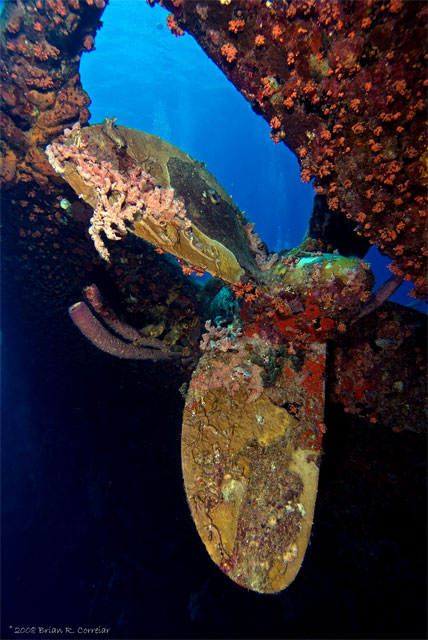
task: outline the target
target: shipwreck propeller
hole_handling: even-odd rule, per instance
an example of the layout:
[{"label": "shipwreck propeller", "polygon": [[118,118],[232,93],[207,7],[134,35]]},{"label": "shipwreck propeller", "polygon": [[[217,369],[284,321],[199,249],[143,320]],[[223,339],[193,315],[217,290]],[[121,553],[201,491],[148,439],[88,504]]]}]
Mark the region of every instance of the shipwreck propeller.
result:
[{"label": "shipwreck propeller", "polygon": [[[109,119],[102,125],[68,129],[62,139],[46,147],[51,165],[94,210],[89,232],[100,255],[109,261],[109,241],[117,241],[130,232],[180,260],[184,273],[207,271],[233,289],[241,307],[231,323],[208,321],[199,347],[203,353],[193,374],[186,397],[182,435],[182,464],[186,496],[198,531],[213,561],[238,584],[261,593],[279,592],[292,582],[302,564],[310,536],[316,500],[324,423],[326,341],[338,331],[346,331],[346,324],[356,318],[369,298],[374,278],[365,262],[336,255],[298,251],[271,254],[229,196],[202,164],[158,137],[116,125]],[[160,339],[149,339],[124,323],[109,309],[94,286],[85,290],[85,300],[69,308],[73,321],[89,340],[104,351],[120,357],[156,360],[181,356],[179,347],[170,350]]]}]

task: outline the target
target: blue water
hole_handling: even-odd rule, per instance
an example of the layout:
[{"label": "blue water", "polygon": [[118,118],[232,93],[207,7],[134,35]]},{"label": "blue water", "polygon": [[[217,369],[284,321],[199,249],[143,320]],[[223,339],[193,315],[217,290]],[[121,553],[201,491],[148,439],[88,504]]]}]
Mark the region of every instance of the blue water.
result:
[{"label": "blue water", "polygon": [[[247,102],[188,34],[178,38],[172,35],[166,25],[167,12],[158,6],[152,7],[140,0],[111,0],[103,15],[103,26],[96,38],[96,51],[83,54],[81,64],[82,84],[92,99],[91,124],[102,122],[106,116],[116,115],[118,124],[140,129],[164,138],[206,164],[250,220],[256,223],[256,230],[272,251],[298,246],[305,234],[312,208],[314,193],[312,186],[301,182],[297,158],[282,144],[275,145],[269,137],[270,128],[263,118],[255,114]],[[375,275],[377,287],[392,275],[387,266],[391,260],[380,255],[374,246],[367,256]],[[407,294],[413,284],[405,282],[391,299],[402,304],[416,304]],[[426,305],[417,305],[422,311]]]},{"label": "blue water", "polygon": [[311,186],[300,181],[298,163],[294,155],[283,144],[275,145],[270,138],[268,124],[253,112],[249,104],[188,34],[175,38],[166,26],[167,12],[158,6],[152,7],[140,0],[112,0],[103,15],[103,27],[96,36],[96,51],[82,55],[81,69],[82,83],[92,100],[91,123],[102,122],[106,116],[116,115],[118,123],[160,136],[205,163],[251,221],[256,222],[256,230],[272,251],[295,246],[301,242],[311,213],[314,193]]}]

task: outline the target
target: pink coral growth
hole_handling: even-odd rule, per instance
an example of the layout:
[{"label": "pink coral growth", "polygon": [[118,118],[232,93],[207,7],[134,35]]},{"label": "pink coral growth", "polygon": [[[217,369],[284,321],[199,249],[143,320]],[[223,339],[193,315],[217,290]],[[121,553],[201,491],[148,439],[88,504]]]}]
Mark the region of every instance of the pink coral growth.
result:
[{"label": "pink coral growth", "polygon": [[186,402],[190,407],[193,402],[199,402],[201,398],[208,390],[224,388],[231,397],[243,386],[247,392],[247,402],[252,402],[259,398],[263,390],[263,385],[261,376],[262,368],[251,361],[250,354],[245,348],[248,340],[243,339],[237,352],[222,353],[220,357],[210,353],[202,358],[192,378]]},{"label": "pink coral growth", "polygon": [[218,350],[224,352],[232,350],[238,350],[241,348],[236,339],[242,336],[242,330],[240,326],[235,324],[234,326],[224,327],[212,326],[211,320],[207,320],[205,324],[206,333],[203,334],[199,346],[202,351],[207,351]]},{"label": "pink coral growth", "polygon": [[[272,349],[277,349],[277,343],[261,338],[256,332],[251,336],[243,335],[241,326],[237,323],[227,327],[212,327],[210,320],[205,325],[207,332],[202,337],[200,348],[205,352],[193,375],[189,388],[186,404],[191,407],[194,402],[200,402],[205,393],[211,389],[217,389],[224,388],[228,395],[232,396],[243,387],[247,390],[247,403],[257,400],[261,395],[264,388],[262,375],[264,365],[268,366]],[[289,352],[293,353],[291,343]],[[255,362],[255,354],[258,362]]]},{"label": "pink coral growth", "polygon": [[[90,223],[89,233],[99,254],[108,262],[110,257],[101,234],[102,231],[109,240],[119,240],[128,232],[127,223],[131,223],[137,218],[143,220],[149,218],[161,226],[171,221],[177,229],[186,230],[192,225],[187,217],[184,203],[174,196],[174,190],[158,187],[154,178],[136,165],[124,174],[113,168],[111,162],[101,161],[88,153],[86,144],[81,136],[80,124],[76,123],[73,128],[64,130],[65,143],[57,142],[48,145],[46,152],[50,163],[57,173],[63,174],[66,170],[66,162],[72,163],[87,187],[93,188],[96,204]],[[67,144],[67,140],[71,140],[71,144]]]}]

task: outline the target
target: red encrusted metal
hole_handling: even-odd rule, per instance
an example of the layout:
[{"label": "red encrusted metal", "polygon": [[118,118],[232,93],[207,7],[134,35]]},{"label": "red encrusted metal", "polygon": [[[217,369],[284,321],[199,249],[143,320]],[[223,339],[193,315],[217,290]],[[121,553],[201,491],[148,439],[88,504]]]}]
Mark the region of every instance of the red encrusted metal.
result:
[{"label": "red encrusted metal", "polygon": [[338,2],[334,0],[268,0],[239,0],[212,2],[188,0],[159,0],[160,4],[172,11],[178,26],[191,34],[243,95],[271,126],[271,136],[275,143],[282,141],[299,157],[302,181],[308,182],[313,179],[316,191],[327,198],[331,216],[355,221],[356,232],[378,246],[381,252],[393,259],[392,272],[416,283],[413,295],[426,296],[427,250],[426,244],[426,158],[427,136],[425,124],[426,108],[426,31],[427,4],[421,1],[407,2],[400,0],[356,2]]}]

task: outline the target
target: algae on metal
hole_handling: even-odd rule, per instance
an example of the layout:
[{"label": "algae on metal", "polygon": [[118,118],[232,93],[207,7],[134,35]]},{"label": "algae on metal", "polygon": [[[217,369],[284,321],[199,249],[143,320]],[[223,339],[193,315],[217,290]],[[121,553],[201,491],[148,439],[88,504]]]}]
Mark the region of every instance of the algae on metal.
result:
[{"label": "algae on metal", "polygon": [[[229,577],[242,586],[263,593],[276,593],[287,587],[294,579],[302,563],[310,537],[318,485],[319,455],[307,433],[319,436],[316,424],[322,417],[324,405],[324,365],[321,365],[322,379],[315,389],[305,389],[305,373],[294,371],[290,380],[291,359],[287,360],[288,372],[282,374],[276,383],[280,390],[280,395],[292,404],[313,407],[307,412],[297,416],[275,403],[264,389],[257,398],[249,397],[247,388],[242,384],[232,393],[225,378],[224,385],[203,390],[207,368],[219,366],[228,367],[235,356],[229,353],[210,352],[205,353],[193,375],[183,416],[182,447],[182,467],[187,498],[198,531],[212,559]],[[306,354],[306,363],[315,358],[325,362],[325,345],[312,345]]]}]

